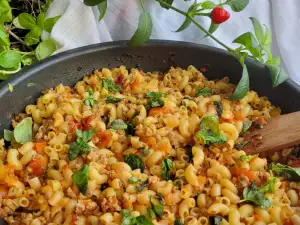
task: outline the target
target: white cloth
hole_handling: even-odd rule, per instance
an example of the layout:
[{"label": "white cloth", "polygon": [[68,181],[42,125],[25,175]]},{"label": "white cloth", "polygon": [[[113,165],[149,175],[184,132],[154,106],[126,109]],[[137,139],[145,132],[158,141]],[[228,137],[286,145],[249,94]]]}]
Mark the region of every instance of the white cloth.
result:
[{"label": "white cloth", "polygon": [[[99,13],[96,7],[92,8],[84,5],[81,0],[55,0],[47,12],[47,17],[63,15],[54,26],[50,35],[56,42],[59,48],[57,52],[59,52],[86,45],[111,41],[130,39],[136,28],[138,23],[139,14],[141,10],[138,0],[112,0],[108,1],[108,7],[104,19],[98,23],[98,17]],[[215,32],[215,36],[231,47],[235,47],[232,41],[244,32],[253,31],[252,23],[248,17],[255,17],[262,23],[269,27],[272,32],[273,40],[272,48],[274,56],[280,56],[282,60],[282,64],[292,79],[300,84],[300,34],[299,30],[300,26],[300,0],[250,0],[249,4],[245,10],[241,12],[231,12],[231,18],[226,22]],[[152,39],[179,40],[220,47],[216,42],[209,38],[201,38],[205,35],[198,28],[192,25],[182,32],[178,33],[173,32],[182,24],[184,17],[174,11],[162,9],[155,0],[148,0],[144,2],[146,10],[151,13],[153,21],[153,26]],[[173,5],[182,10],[187,10],[192,1],[186,2],[182,0],[175,0]],[[208,18],[199,18],[198,20],[207,28],[210,22]],[[43,34],[44,39],[50,34]]]}]

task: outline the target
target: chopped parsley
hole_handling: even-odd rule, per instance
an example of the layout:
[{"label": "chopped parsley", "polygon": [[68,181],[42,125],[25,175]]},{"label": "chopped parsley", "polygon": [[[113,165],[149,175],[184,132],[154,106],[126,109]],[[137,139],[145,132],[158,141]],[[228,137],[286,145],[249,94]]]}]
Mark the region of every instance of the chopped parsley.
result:
[{"label": "chopped parsley", "polygon": [[93,95],[93,91],[91,87],[88,87],[88,96],[85,98],[84,103],[84,104],[89,106],[93,106],[95,105],[95,101]]},{"label": "chopped parsley", "polygon": [[148,96],[148,108],[160,107],[164,106],[164,102],[162,98],[164,97],[164,94],[159,92],[147,92],[146,95],[147,98]]},{"label": "chopped parsley", "polygon": [[102,78],[102,84],[103,88],[104,88],[109,91],[116,92],[120,91],[121,87],[120,86],[115,84],[113,80],[110,78]]}]

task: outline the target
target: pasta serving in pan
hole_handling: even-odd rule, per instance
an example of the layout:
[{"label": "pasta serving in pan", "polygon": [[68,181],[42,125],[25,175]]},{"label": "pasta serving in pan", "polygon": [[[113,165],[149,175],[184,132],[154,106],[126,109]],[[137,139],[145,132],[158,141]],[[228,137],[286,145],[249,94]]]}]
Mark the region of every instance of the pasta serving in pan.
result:
[{"label": "pasta serving in pan", "polygon": [[102,225],[114,224],[131,225],[151,224],[170,225],[300,225],[299,188],[298,183],[300,176],[297,169],[276,163],[268,164],[267,160],[256,155],[246,155],[242,148],[246,144],[243,140],[243,134],[251,127],[263,126],[266,119],[280,114],[280,109],[272,106],[266,97],[259,97],[256,92],[250,90],[242,100],[230,101],[229,97],[235,88],[226,77],[217,81],[210,81],[198,70],[191,65],[186,69],[172,68],[164,74],[158,72],[146,73],[137,69],[128,70],[123,66],[111,70],[103,69],[85,77],[72,88],[61,85],[44,92],[34,105],[27,105],[24,113],[18,115],[13,122],[14,131],[5,130],[4,137],[7,142],[2,139],[0,143],[0,216],[10,224],[39,225],[43,224]]}]

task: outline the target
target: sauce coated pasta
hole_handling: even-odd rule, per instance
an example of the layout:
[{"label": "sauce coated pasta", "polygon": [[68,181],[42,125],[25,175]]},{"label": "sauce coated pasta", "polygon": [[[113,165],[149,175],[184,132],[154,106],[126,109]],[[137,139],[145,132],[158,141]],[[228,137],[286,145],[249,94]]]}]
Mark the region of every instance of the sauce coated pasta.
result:
[{"label": "sauce coated pasta", "polygon": [[[293,168],[278,164],[269,165],[266,159],[255,155],[246,155],[242,149],[245,144],[243,134],[249,129],[264,125],[266,119],[280,114],[280,109],[273,106],[266,97],[259,97],[256,92],[250,90],[242,100],[230,101],[229,97],[235,89],[227,77],[216,81],[209,81],[202,73],[191,65],[186,69],[172,68],[164,74],[158,72],[146,73],[137,69],[128,70],[122,66],[111,70],[106,68],[85,77],[72,88],[61,84],[52,89],[46,90],[34,105],[28,105],[23,113],[18,115],[13,122],[14,131],[5,131],[5,140],[10,142],[0,141],[0,216],[9,224],[34,225],[69,225],[108,225],[136,225],[140,224],[157,225],[300,225],[299,189],[297,173],[292,173]],[[289,181],[286,176],[290,171]]]}]

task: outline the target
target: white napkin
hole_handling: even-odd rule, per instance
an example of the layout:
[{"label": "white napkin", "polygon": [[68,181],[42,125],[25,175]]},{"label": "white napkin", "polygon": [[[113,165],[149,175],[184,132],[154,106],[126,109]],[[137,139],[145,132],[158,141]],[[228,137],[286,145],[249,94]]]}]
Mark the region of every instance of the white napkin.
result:
[{"label": "white napkin", "polygon": [[[47,12],[47,17],[63,15],[54,26],[51,33],[51,38],[55,40],[59,48],[56,52],[59,52],[86,45],[111,41],[130,39],[136,28],[138,23],[139,14],[141,10],[138,0],[112,0],[108,1],[108,8],[104,19],[98,23],[98,11],[95,7],[92,9],[84,5],[81,0],[55,0]],[[273,54],[281,56],[283,65],[291,78],[300,84],[300,42],[300,33],[298,29],[300,28],[300,0],[284,0],[284,5],[282,0],[250,0],[250,3],[244,11],[237,13],[231,11],[231,18],[221,26],[215,33],[215,36],[231,47],[235,47],[232,41],[244,32],[254,31],[249,17],[254,17],[270,28],[273,34]],[[161,8],[158,3],[153,0],[143,0],[147,11],[151,12],[154,26],[151,38],[155,39],[178,40],[186,41],[213,46],[220,47],[217,43],[208,38],[202,39],[203,33],[196,27],[192,25],[182,32],[178,33],[172,32],[180,26],[185,17],[171,10],[166,10]],[[187,10],[192,1],[188,2],[181,0],[175,0],[173,5],[183,10]],[[210,22],[208,18],[199,18],[199,22],[208,28]],[[43,38],[47,38],[47,34],[43,34]]]}]

